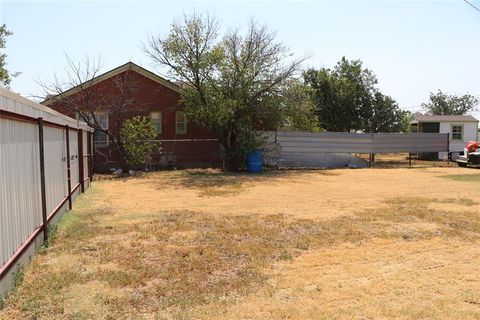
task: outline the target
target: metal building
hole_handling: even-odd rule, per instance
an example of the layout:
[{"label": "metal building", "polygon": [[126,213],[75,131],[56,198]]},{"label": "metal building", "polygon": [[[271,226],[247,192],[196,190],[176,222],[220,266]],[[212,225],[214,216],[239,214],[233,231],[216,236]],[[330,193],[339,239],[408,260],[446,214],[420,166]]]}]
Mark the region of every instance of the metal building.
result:
[{"label": "metal building", "polygon": [[0,87],[0,297],[7,293],[15,278],[15,274],[21,266],[27,263],[34,252],[46,240],[48,225],[56,222],[63,213],[72,207],[72,200],[89,186],[92,178],[91,163],[91,151],[92,129],[84,123],[68,117]]}]

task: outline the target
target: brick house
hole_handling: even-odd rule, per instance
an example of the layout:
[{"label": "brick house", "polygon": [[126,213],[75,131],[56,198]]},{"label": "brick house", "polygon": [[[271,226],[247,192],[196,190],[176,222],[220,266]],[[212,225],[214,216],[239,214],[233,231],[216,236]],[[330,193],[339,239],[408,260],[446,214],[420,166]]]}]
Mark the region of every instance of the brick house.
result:
[{"label": "brick house", "polygon": [[[180,102],[181,87],[131,62],[129,62],[98,76],[88,82],[64,92],[61,96],[49,97],[42,103],[62,113],[72,117],[78,117],[73,110],[67,108],[62,102],[66,99],[75,99],[77,95],[84,94],[88,91],[88,96],[101,97],[104,105],[113,105],[120,95],[129,102],[123,106],[121,118],[112,116],[112,112],[102,108],[102,103],[97,102],[99,108],[95,107],[95,118],[99,125],[113,133],[119,132],[122,121],[135,116],[149,116],[155,126],[161,146],[161,152],[154,155],[153,162],[154,167],[196,167],[217,166],[221,164],[221,150],[220,145],[214,134],[200,125],[187,120],[183,107]],[[96,130],[94,134],[94,171],[105,171],[111,168],[118,168],[119,154],[108,140],[108,136],[104,132]]]}]

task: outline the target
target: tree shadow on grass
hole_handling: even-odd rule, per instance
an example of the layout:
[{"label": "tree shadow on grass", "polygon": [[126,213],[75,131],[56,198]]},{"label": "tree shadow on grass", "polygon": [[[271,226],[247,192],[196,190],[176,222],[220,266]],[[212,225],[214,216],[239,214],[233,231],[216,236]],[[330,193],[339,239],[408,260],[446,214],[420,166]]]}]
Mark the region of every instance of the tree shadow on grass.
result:
[{"label": "tree shadow on grass", "polygon": [[142,179],[143,182],[152,186],[158,190],[163,190],[167,188],[183,188],[196,189],[200,190],[202,196],[213,196],[235,194],[247,188],[247,184],[253,184],[257,183],[262,184],[288,182],[296,182],[308,180],[308,176],[313,172],[321,176],[338,176],[340,173],[327,170],[267,170],[264,172],[255,174],[244,172],[226,172],[216,169],[189,169],[183,170],[150,173],[139,177],[134,177],[123,180],[127,182],[131,179]]}]

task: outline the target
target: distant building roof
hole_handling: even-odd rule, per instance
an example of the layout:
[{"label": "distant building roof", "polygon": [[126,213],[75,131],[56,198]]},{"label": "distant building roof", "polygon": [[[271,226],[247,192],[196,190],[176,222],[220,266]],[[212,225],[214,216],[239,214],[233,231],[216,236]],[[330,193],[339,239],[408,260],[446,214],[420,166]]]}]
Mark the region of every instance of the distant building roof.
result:
[{"label": "distant building roof", "polygon": [[410,123],[429,122],[477,122],[480,120],[478,120],[472,116],[468,115],[425,115],[415,114],[410,122]]}]

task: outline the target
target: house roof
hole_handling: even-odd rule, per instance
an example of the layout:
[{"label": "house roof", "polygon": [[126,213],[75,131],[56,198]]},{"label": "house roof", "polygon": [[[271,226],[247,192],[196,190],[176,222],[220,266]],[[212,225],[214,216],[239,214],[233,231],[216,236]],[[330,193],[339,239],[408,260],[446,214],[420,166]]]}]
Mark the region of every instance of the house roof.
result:
[{"label": "house roof", "polygon": [[[136,72],[176,92],[181,92],[181,87],[174,83],[132,62],[128,62],[120,66],[95,77],[93,79],[89,80],[87,86],[83,88],[87,88],[98,83],[115,76],[128,70]],[[41,104],[48,105],[56,101],[61,98],[64,98],[79,91],[80,90],[80,86],[84,84],[83,82],[82,84],[67,90],[60,95],[53,96],[48,98],[41,102]]]},{"label": "house roof", "polygon": [[412,123],[416,123],[423,122],[421,123],[430,122],[476,122],[480,121],[478,120],[472,116],[468,115],[425,115],[415,114],[413,117],[412,121],[409,122]]}]

